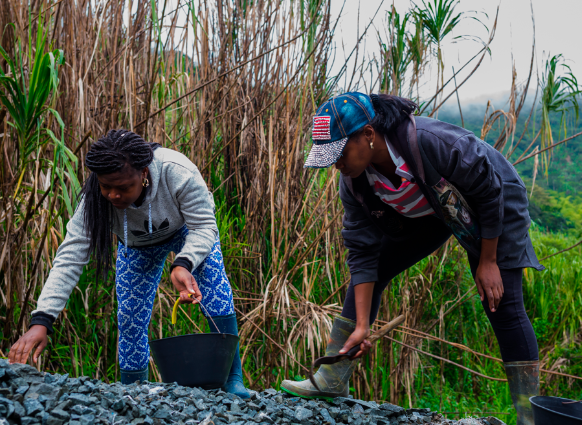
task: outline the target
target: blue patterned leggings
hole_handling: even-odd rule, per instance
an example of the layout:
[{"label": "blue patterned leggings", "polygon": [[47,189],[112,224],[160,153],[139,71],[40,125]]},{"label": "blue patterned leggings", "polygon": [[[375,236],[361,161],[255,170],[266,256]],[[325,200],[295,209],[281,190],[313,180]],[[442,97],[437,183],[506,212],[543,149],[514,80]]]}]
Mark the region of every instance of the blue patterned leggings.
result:
[{"label": "blue patterned leggings", "polygon": [[[163,245],[139,249],[128,248],[126,258],[124,246],[119,242],[116,266],[116,288],[118,304],[119,352],[120,369],[128,371],[143,370],[148,366],[149,358],[148,329],[152,312],[153,304],[167,255],[171,252],[179,253],[184,245],[188,229],[184,227],[176,233],[171,241]],[[231,287],[225,271],[219,238],[217,239],[210,254],[192,273],[202,294],[204,305],[211,316],[222,316],[234,313],[234,308]]]}]

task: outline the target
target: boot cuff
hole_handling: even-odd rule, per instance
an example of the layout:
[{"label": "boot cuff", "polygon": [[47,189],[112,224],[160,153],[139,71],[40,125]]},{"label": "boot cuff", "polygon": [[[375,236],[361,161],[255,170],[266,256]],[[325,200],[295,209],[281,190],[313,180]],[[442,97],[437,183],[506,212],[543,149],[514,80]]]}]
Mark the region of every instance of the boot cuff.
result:
[{"label": "boot cuff", "polygon": [[342,316],[334,316],[334,325],[336,321],[337,322],[341,322],[337,324],[350,326],[354,328],[355,328],[357,322],[350,319],[346,318]]},{"label": "boot cuff", "polygon": [[520,367],[535,366],[539,366],[539,360],[532,360],[530,361],[524,361],[508,362],[504,362],[503,364],[505,368],[512,367]]}]

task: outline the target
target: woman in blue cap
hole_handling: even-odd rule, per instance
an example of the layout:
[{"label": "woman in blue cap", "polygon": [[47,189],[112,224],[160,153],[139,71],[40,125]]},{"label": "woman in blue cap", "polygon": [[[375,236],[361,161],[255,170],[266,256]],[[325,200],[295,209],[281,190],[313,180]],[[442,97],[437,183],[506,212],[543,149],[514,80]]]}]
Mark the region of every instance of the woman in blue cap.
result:
[{"label": "woman in blue cap", "polygon": [[[454,235],[468,254],[469,263],[483,306],[497,337],[518,418],[518,424],[533,424],[528,398],[538,392],[538,347],[534,331],[524,308],[522,290],[522,269],[528,267],[543,270],[536,257],[528,232],[530,224],[526,188],[512,165],[496,150],[465,129],[430,118],[414,116],[418,105],[404,98],[381,94],[345,93],[322,104],[313,120],[313,146],[304,167],[322,168],[334,165],[341,172],[340,196],[345,210],[342,235],[347,249],[351,279],[341,315],[335,319],[326,355],[342,353],[359,344],[361,349],[354,359],[369,351],[370,344],[365,340],[377,315],[383,290],[393,278],[433,252]],[[321,367],[314,377],[321,391],[316,389],[308,380],[300,382],[284,381],[281,386],[287,392],[304,397],[330,398],[348,395],[350,378],[356,361],[347,360],[334,365]]]}]

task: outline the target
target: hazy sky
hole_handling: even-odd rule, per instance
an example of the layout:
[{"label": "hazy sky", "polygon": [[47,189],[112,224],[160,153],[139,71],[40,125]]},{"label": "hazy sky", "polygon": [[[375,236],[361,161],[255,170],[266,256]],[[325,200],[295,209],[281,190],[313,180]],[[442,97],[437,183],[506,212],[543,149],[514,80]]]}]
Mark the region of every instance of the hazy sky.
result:
[{"label": "hazy sky", "polygon": [[[510,88],[512,54],[516,65],[518,81],[523,81],[527,76],[531,55],[533,31],[530,0],[461,0],[457,7],[457,11],[470,11],[485,12],[477,15],[490,29],[493,25],[497,6],[499,6],[499,14],[496,34],[491,46],[492,55],[486,57],[476,74],[459,89],[460,96],[464,103],[475,101],[485,101],[489,98],[498,98]],[[582,13],[582,0],[532,0],[535,22],[536,44],[536,63],[541,74],[543,64],[542,60],[548,55],[563,54],[575,74],[582,84],[582,43],[580,17]],[[347,0],[340,21],[340,30],[336,32],[335,40],[338,48],[334,69],[339,69],[345,61],[341,47],[342,41],[346,51],[351,50],[357,40],[358,8],[360,15],[360,32],[368,24],[381,3],[381,0]],[[452,74],[452,66],[458,68],[474,55],[481,47],[477,42],[471,41],[454,42],[452,36],[444,43],[445,79]],[[386,14],[393,2],[399,14],[404,14],[413,5],[410,0],[386,0],[375,19],[367,37],[363,42],[369,55],[378,51],[377,32],[384,33],[386,25]],[[487,35],[485,28],[473,20],[466,19],[459,24],[453,35],[477,35],[486,41]],[[436,70],[425,77],[425,93],[433,92]],[[342,1],[332,0],[333,15],[338,16]],[[463,77],[457,79],[459,84]]]}]

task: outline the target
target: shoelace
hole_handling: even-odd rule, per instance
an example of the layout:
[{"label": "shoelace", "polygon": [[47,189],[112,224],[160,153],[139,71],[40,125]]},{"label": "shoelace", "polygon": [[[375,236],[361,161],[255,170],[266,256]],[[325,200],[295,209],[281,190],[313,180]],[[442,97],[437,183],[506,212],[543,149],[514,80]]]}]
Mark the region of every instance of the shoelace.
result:
[{"label": "shoelace", "polygon": [[152,236],[152,226],[153,228],[151,213],[151,203],[149,203],[148,206],[148,227],[150,238],[151,240]]},{"label": "shoelace", "polygon": [[124,251],[124,255],[127,259],[128,238],[127,221],[127,210],[124,210]]}]

